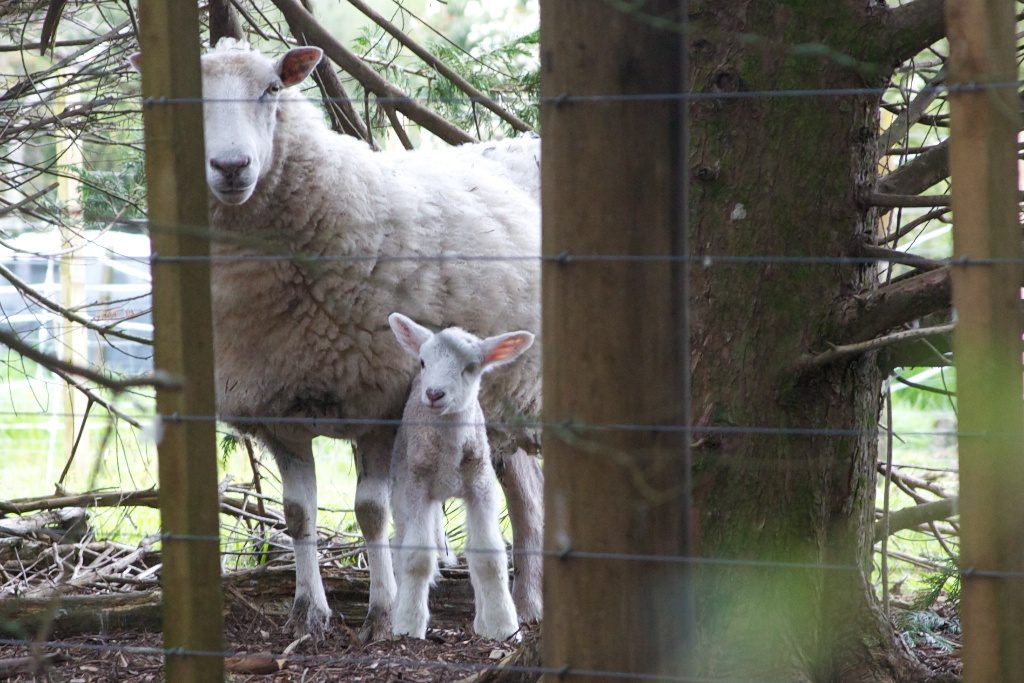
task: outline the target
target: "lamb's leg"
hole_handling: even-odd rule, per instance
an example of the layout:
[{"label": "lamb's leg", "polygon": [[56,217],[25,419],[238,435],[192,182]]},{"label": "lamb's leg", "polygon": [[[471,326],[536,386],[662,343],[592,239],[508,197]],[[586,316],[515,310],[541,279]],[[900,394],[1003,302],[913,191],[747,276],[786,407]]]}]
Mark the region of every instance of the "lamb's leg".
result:
[{"label": "lamb's leg", "polygon": [[499,524],[499,510],[496,481],[488,464],[481,476],[467,486],[466,504],[467,512],[467,555],[476,609],[474,629],[479,636],[501,640],[511,637],[518,631],[519,623],[512,597],[509,590],[507,558]]},{"label": "lamb's leg", "polygon": [[512,593],[519,618],[525,622],[538,620],[542,617],[543,545],[543,473],[538,459],[521,449],[502,457],[497,464],[497,473],[506,497],[513,534],[513,553],[514,581]]},{"label": "lamb's leg", "polygon": [[396,590],[395,578],[387,535],[389,495],[390,491],[389,472],[394,430],[376,430],[357,440],[355,451],[358,477],[355,506],[356,517],[366,544],[370,578],[369,608],[366,619],[359,632],[360,639],[364,642],[386,638],[391,635],[391,612]]},{"label": "lamb's leg", "polygon": [[312,449],[312,439],[305,435],[285,440],[278,435],[267,440],[279,468],[282,480],[285,518],[288,532],[293,540],[296,565],[296,582],[295,599],[288,622],[298,636],[309,634],[315,640],[322,640],[328,627],[331,614],[319,572],[316,543],[316,480]]},{"label": "lamb's leg", "polygon": [[393,634],[398,635],[408,635],[418,638],[424,638],[429,617],[428,599],[430,586],[437,574],[437,556],[434,544],[437,518],[441,516],[440,503],[429,501],[423,490],[414,485],[405,490],[409,497],[406,503],[407,516],[404,526],[405,530],[396,552],[397,567],[400,578],[393,622]]}]

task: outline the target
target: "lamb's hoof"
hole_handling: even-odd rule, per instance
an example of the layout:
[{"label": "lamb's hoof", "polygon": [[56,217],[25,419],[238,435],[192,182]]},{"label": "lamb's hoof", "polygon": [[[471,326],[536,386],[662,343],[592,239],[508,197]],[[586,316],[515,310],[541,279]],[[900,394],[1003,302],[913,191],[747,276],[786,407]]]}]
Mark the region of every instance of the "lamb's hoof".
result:
[{"label": "lamb's hoof", "polygon": [[366,618],[358,633],[359,641],[364,644],[375,641],[389,639],[392,635],[392,628],[390,612],[374,605],[370,607]]},{"label": "lamb's hoof", "polygon": [[330,624],[331,614],[329,608],[320,607],[313,604],[306,598],[297,598],[286,623],[286,628],[291,628],[296,638],[309,634],[311,640],[315,642],[323,641],[325,637]]}]

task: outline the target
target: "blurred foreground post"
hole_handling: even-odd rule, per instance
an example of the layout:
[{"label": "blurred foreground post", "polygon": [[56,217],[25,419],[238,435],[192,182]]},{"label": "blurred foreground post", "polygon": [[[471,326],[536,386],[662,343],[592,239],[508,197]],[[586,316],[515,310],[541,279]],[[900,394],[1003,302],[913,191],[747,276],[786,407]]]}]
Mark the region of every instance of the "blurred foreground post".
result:
[{"label": "blurred foreground post", "polygon": [[[677,427],[689,423],[686,259],[653,261],[585,260],[585,255],[684,255],[686,241],[684,136],[684,104],[676,98],[622,99],[622,95],[658,95],[680,92],[685,76],[684,33],[671,21],[656,23],[648,17],[678,17],[676,0],[653,0],[634,13],[614,3],[585,0],[542,2],[543,254],[565,258],[545,263],[543,273],[545,544],[544,666],[561,671],[571,680],[602,680],[600,674],[684,676],[691,668],[692,617],[691,566],[677,558],[689,555],[689,434]],[[611,424],[674,425],[674,430],[587,427]]]},{"label": "blurred foreground post", "polygon": [[[163,621],[165,648],[219,653],[223,648],[218,531],[218,506],[210,297],[209,260],[177,261],[175,257],[209,256],[202,117],[198,4],[176,0],[141,0],[140,12],[149,220],[153,255],[153,297],[156,370],[182,382],[181,390],[158,390],[157,411],[163,418],[163,434],[159,444],[160,499],[163,534]],[[169,681],[222,681],[224,661],[218,656],[167,654],[165,678]],[[174,421],[175,416],[206,416],[210,419]],[[161,104],[161,97],[180,101]]]},{"label": "blurred foreground post", "polygon": [[[959,319],[954,338],[958,393],[961,530],[961,570],[963,574],[964,678],[973,682],[1024,681],[1024,518],[1020,507],[1024,492],[1024,413],[1022,403],[1022,368],[1021,263],[1022,252],[1017,199],[1017,135],[1019,128],[1019,103],[1016,86],[1014,3],[1009,0],[948,0],[947,13],[950,47],[951,122],[950,141],[955,257],[999,260],[993,264],[962,265],[953,269],[953,303]],[[1002,84],[996,87],[955,91],[963,84]]]}]

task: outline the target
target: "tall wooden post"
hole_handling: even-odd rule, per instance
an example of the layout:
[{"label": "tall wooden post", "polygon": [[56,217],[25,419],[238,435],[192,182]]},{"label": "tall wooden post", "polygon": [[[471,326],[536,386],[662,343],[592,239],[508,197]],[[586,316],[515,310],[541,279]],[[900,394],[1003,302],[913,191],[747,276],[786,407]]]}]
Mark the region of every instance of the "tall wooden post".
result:
[{"label": "tall wooden post", "polygon": [[[209,265],[207,260],[174,261],[175,256],[208,256],[209,244],[205,229],[208,217],[207,189],[205,184],[198,11],[197,3],[178,0],[141,0],[140,8],[147,184],[152,249],[155,256],[153,268],[153,297],[156,370],[181,379],[182,390],[158,390],[157,409],[165,418],[159,449],[160,502],[163,532],[164,639],[166,648],[218,652],[223,649],[219,553],[215,424],[212,420],[174,421],[174,415],[207,416],[215,415]],[[218,681],[223,679],[223,663],[220,657],[169,653],[166,659],[166,678],[170,681]],[[160,103],[161,98],[195,98],[195,102]]]},{"label": "tall wooden post", "polygon": [[1022,258],[1017,198],[1017,135],[1020,125],[1016,87],[1014,3],[1009,0],[950,0],[947,4],[951,86],[1003,83],[1002,87],[952,92],[950,142],[955,256],[976,259],[994,258],[1000,261],[991,265],[965,265],[954,269],[953,300],[959,319],[954,338],[958,388],[960,473],[961,569],[963,573],[964,679],[979,682],[1024,680],[1024,521],[1020,505],[1024,482],[1024,413],[1022,403],[1022,365],[1021,264],[1005,260]]},{"label": "tall wooden post", "polygon": [[[57,195],[62,209],[63,224],[60,228],[61,243],[60,274],[60,299],[62,307],[72,310],[86,302],[86,273],[85,260],[79,250],[86,245],[80,194],[82,185],[73,172],[58,177]],[[59,332],[57,338],[61,346],[61,359],[71,363],[89,365],[88,349],[89,333],[81,324],[59,317]],[[69,459],[73,453],[79,424],[85,421],[85,395],[67,384],[64,388],[64,428],[63,432],[64,458]],[[79,169],[85,165],[81,141],[70,131],[67,140],[60,143],[59,160],[64,167]],[[72,93],[60,99],[58,109],[74,106],[80,99],[77,93]],[[48,457],[45,481],[51,482],[51,463]]]},{"label": "tall wooden post", "polygon": [[[684,675],[691,667],[692,607],[687,563],[612,557],[608,554],[672,556],[688,555],[688,434],[670,430],[587,429],[588,424],[684,425],[687,420],[688,358],[685,277],[683,261],[586,260],[587,255],[680,255],[685,243],[685,177],[682,154],[683,104],[674,99],[627,101],[615,96],[678,93],[684,72],[683,35],[678,27],[660,25],[649,17],[678,17],[677,0],[651,0],[637,14],[594,0],[563,0],[542,3],[543,253],[566,258],[545,263],[543,273],[544,421],[565,426],[545,428],[545,666],[599,680],[601,672]],[[610,96],[602,102],[573,96]]]}]

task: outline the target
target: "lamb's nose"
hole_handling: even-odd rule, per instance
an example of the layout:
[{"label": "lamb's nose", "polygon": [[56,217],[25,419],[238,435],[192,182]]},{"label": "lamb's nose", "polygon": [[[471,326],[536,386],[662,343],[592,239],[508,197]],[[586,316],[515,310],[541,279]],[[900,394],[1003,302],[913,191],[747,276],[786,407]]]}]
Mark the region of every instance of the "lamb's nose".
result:
[{"label": "lamb's nose", "polygon": [[251,164],[251,157],[245,155],[241,156],[216,158],[211,158],[209,162],[211,167],[226,176],[231,176],[237,173]]},{"label": "lamb's nose", "polygon": [[445,396],[445,392],[441,390],[427,389],[425,393],[427,397],[431,402],[435,402],[440,400]]}]

